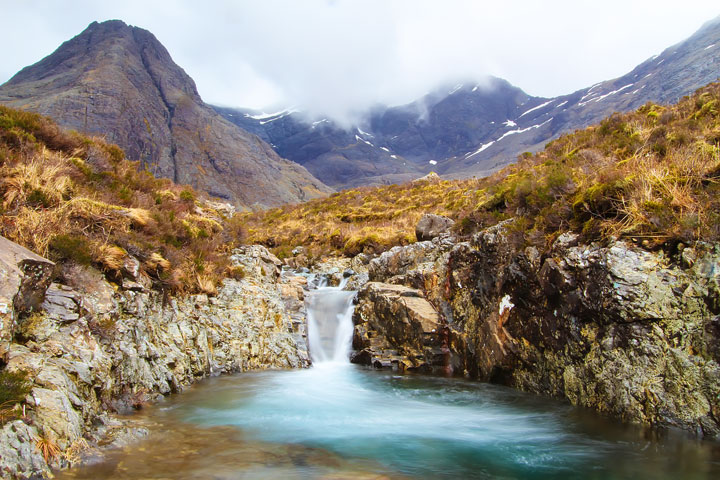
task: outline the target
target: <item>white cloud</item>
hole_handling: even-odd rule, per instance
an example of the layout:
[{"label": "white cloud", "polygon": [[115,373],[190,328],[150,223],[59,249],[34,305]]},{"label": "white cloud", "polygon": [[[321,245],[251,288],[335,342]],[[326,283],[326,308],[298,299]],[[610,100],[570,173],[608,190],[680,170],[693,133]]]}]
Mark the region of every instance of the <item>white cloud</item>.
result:
[{"label": "white cloud", "polygon": [[62,42],[83,30],[91,21],[118,18],[153,32],[176,60],[195,80],[204,99],[211,103],[259,108],[271,104],[292,105],[306,109],[312,115],[347,119],[376,102],[396,104],[413,100],[443,82],[479,78],[488,73],[502,77],[533,95],[552,96],[567,93],[622,74],[652,55],[692,34],[701,24],[720,13],[715,1],[548,1],[518,0],[511,2],[489,2],[470,0],[262,0],[197,2],[189,0],[169,1],[128,0],[121,2],[26,0],[0,0],[5,38],[20,39],[4,50],[0,70],[0,83],[18,70],[52,52]]}]

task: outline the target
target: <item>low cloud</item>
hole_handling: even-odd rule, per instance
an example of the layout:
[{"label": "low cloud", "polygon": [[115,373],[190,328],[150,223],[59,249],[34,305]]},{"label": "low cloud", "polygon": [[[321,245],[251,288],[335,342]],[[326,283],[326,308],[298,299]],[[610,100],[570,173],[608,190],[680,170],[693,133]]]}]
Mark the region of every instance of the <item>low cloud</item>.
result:
[{"label": "low cloud", "polygon": [[500,3],[469,0],[300,0],[215,1],[211,2],[128,0],[114,3],[85,0],[63,2],[28,0],[19,3],[2,0],[6,38],[25,38],[10,50],[0,72],[0,81],[4,81],[23,66],[34,63],[95,20],[118,18],[153,32],[176,60],[195,80],[202,96],[209,103],[252,108],[296,106],[315,119],[327,116],[348,123],[376,103],[393,104],[408,103],[439,86],[463,79],[478,79],[491,75],[502,77],[533,95],[550,96],[562,94],[623,74],[648,57],[692,34],[702,23],[720,13],[714,3],[690,0],[683,2],[655,1],[651,7],[634,2],[611,0],[602,3],[578,1],[539,2],[528,0]]}]

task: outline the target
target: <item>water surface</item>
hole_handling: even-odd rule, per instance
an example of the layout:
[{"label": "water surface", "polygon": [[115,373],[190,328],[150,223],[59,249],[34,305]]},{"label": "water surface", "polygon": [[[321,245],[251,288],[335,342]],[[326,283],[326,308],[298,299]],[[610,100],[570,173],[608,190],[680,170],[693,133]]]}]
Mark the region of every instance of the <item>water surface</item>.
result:
[{"label": "water surface", "polygon": [[176,395],[146,410],[141,416],[154,422],[148,440],[113,453],[104,463],[64,473],[60,478],[93,479],[354,479],[360,478],[437,479],[703,479],[720,478],[720,443],[698,441],[679,431],[664,434],[621,424],[560,402],[497,386],[459,379],[377,372],[348,364],[347,358],[352,332],[352,293],[337,288],[322,287],[307,296],[310,353],[316,365],[311,369],[296,371],[267,371],[208,379],[180,395]]},{"label": "water surface", "polygon": [[131,449],[106,465],[72,473],[72,478],[326,478],[488,478],[512,479],[591,478],[705,479],[720,478],[719,445],[695,440],[679,432],[659,438],[647,430],[622,425],[555,400],[541,398],[502,387],[457,379],[380,373],[345,364],[328,363],[308,370],[258,372],[210,379],[151,408],[145,414],[162,425],[162,435],[145,443],[140,452]]}]

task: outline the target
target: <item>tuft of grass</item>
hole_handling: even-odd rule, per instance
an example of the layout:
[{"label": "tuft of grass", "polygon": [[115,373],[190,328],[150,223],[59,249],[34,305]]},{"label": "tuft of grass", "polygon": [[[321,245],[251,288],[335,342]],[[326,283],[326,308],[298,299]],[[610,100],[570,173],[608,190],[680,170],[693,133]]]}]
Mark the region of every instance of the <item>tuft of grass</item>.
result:
[{"label": "tuft of grass", "polygon": [[39,434],[36,440],[35,445],[37,449],[41,452],[46,463],[48,463],[52,460],[59,457],[61,452],[59,447],[53,438],[52,435],[44,432]]},{"label": "tuft of grass", "polygon": [[[42,116],[0,106],[0,228],[0,234],[58,263],[73,262],[95,266],[106,272],[110,278],[116,279],[129,254],[142,262],[142,270],[154,281],[155,286],[171,293],[212,292],[211,285],[217,285],[228,263],[228,253],[245,239],[245,228],[239,216],[225,218],[210,207],[207,199],[188,186],[175,185],[169,180],[156,178],[139,168],[139,163],[127,160],[122,149],[99,139],[61,130],[50,120]],[[187,260],[202,257],[202,273],[194,262]]]},{"label": "tuft of grass", "polygon": [[3,369],[0,373],[0,425],[19,416],[19,411],[14,407],[24,402],[26,395],[30,393],[31,387],[31,383],[27,373],[23,372],[13,372]]}]

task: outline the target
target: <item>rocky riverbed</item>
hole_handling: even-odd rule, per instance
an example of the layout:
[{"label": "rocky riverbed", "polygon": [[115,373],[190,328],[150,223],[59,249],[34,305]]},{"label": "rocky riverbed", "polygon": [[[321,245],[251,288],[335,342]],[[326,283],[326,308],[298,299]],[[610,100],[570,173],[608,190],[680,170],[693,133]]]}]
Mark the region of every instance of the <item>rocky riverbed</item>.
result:
[{"label": "rocky riverbed", "polygon": [[0,477],[19,478],[49,475],[51,468],[62,468],[80,460],[99,444],[120,445],[147,432],[144,427],[120,421],[111,414],[129,412],[162,395],[177,392],[198,379],[215,374],[270,368],[296,368],[310,365],[306,345],[303,294],[304,277],[281,276],[281,262],[260,245],[237,249],[231,257],[234,265],[243,267],[245,274],[241,280],[225,279],[216,296],[196,295],[171,299],[149,288],[149,281],[130,267],[121,284],[109,284],[98,270],[78,266],[63,273],[63,283],[50,283],[52,263],[2,238],[0,265],[2,272],[3,336],[2,353],[6,370],[26,372],[33,383],[22,418],[6,423],[0,431]]},{"label": "rocky riverbed", "polygon": [[[687,430],[707,438],[719,438],[720,422],[720,246],[700,243],[668,254],[616,240],[605,244],[584,244],[576,234],[562,234],[544,251],[514,241],[512,219],[460,241],[431,221],[434,231],[419,232],[426,240],[377,255],[361,254],[351,259],[327,258],[313,265],[333,286],[349,276],[346,289],[358,290],[351,361],[378,368],[465,376],[560,398],[628,422]],[[308,276],[281,273],[283,263],[259,245],[235,250],[231,260],[245,272],[241,280],[226,279],[216,296],[163,297],[130,262],[120,283],[110,284],[98,270],[78,266],[65,270],[56,283],[51,283],[52,263],[2,238],[0,306],[2,321],[0,350],[6,370],[27,372],[33,383],[22,418],[6,423],[0,433],[0,472],[9,479],[43,475],[87,458],[97,445],[119,446],[147,433],[147,427],[115,417],[209,375],[269,368],[308,367],[304,294]],[[284,263],[300,270],[309,264],[301,247]],[[43,445],[57,447],[49,455],[41,453]]]}]

